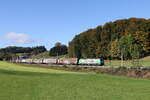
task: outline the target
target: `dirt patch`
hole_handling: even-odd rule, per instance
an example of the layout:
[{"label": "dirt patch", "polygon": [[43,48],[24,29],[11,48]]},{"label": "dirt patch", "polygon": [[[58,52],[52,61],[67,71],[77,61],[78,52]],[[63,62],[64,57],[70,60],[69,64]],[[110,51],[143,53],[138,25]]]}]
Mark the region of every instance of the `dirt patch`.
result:
[{"label": "dirt patch", "polygon": [[143,78],[149,78],[150,80],[150,72],[148,72],[144,74]]},{"label": "dirt patch", "polygon": [[141,59],[142,60],[146,60],[150,61],[150,56],[148,56]]}]

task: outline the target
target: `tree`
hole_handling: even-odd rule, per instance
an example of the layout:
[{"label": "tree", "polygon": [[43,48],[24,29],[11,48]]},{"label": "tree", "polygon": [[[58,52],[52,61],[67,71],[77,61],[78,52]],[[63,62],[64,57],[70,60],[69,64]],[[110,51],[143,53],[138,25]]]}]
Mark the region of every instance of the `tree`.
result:
[{"label": "tree", "polygon": [[[142,57],[142,55],[143,49],[141,45],[136,43],[136,42],[132,35],[131,34],[126,36],[125,36],[120,39],[119,42],[120,53],[120,57],[122,61],[125,60],[131,59],[129,60],[131,60],[132,58],[133,62],[137,61],[135,62],[138,63],[139,63],[138,59]],[[134,63],[134,66],[136,66],[137,66],[137,64],[135,65],[136,64]]]},{"label": "tree", "polygon": [[133,34],[137,43],[141,45],[143,48],[143,49],[145,52],[146,53],[150,54],[150,32],[136,31],[138,32],[136,32]]},{"label": "tree", "polygon": [[0,55],[0,60],[11,60],[13,56],[14,55],[6,52],[1,52]]},{"label": "tree", "polygon": [[119,42],[119,47],[122,60],[123,59],[128,60],[126,59],[131,59],[132,58],[131,54],[132,52],[132,48],[135,43],[134,38],[130,35],[132,34],[125,36],[120,39]]},{"label": "tree", "polygon": [[120,52],[119,45],[119,41],[117,40],[113,40],[115,41],[112,41],[110,48],[110,49],[109,53],[110,57],[115,58],[120,58]]},{"label": "tree", "polygon": [[66,45],[64,45],[59,42],[57,42],[54,47],[51,48],[49,52],[49,55],[52,56],[57,56],[64,55],[68,53],[68,49]]},{"label": "tree", "polygon": [[38,46],[31,48],[33,49],[31,53],[32,55],[36,55],[41,53],[47,51],[45,47],[43,46]]},{"label": "tree", "polygon": [[143,50],[142,46],[141,46],[138,44],[133,44],[131,49],[131,53],[130,51],[132,58],[132,62],[133,66],[139,67],[140,65],[140,64],[139,57],[140,59],[143,55],[142,54]]}]

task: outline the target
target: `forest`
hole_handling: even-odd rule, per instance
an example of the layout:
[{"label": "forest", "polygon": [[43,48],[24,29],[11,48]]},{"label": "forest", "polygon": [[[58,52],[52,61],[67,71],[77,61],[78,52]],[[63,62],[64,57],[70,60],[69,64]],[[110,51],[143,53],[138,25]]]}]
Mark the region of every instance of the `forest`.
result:
[{"label": "forest", "polygon": [[150,19],[136,18],[131,18],[127,19],[124,19],[118,20],[111,22],[109,22],[103,25],[97,26],[96,28],[92,29],[88,29],[88,30],[83,32],[78,35],[77,35],[69,42],[68,53],[70,57],[85,58],[97,58],[102,57],[106,59],[124,59],[126,60],[131,59],[135,59],[142,58],[142,57],[150,55]]}]

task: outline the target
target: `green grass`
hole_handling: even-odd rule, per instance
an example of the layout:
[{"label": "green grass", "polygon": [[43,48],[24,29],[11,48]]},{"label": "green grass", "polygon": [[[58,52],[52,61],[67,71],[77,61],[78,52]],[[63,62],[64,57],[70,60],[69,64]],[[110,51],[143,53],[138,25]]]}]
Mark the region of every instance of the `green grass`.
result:
[{"label": "green grass", "polygon": [[[138,65],[141,66],[146,67],[150,67],[150,60],[139,60],[139,62],[127,61],[123,61],[123,66],[132,66],[130,67]],[[114,61],[116,60],[111,60],[113,61],[105,61],[105,65],[108,66],[121,66],[121,59],[120,61],[118,60]]]},{"label": "green grass", "polygon": [[49,56],[49,52],[47,51],[45,52],[44,52],[34,56],[31,56],[31,59],[35,59],[48,58],[69,58],[68,55],[57,56],[53,57],[55,56]]},{"label": "green grass", "polygon": [[30,58],[35,59],[46,58],[50,58],[49,53],[48,51],[41,53],[35,56],[33,56]]},{"label": "green grass", "polygon": [[60,71],[48,69],[40,68],[29,67],[25,67],[21,65],[18,65],[5,62],[0,62],[0,100],[149,100],[150,96],[150,80],[144,80],[129,78],[114,76],[107,75],[89,74],[74,72]]},{"label": "green grass", "polygon": [[21,72],[19,71],[24,72],[30,72],[45,73],[51,73],[49,74],[54,73],[66,73],[64,74],[68,73],[72,73],[76,74],[78,72],[74,73],[76,72],[63,71],[51,69],[40,68],[34,67],[27,67],[24,65],[25,66],[22,65],[14,64],[6,62],[0,62],[0,70],[14,71],[18,72],[16,71]]}]

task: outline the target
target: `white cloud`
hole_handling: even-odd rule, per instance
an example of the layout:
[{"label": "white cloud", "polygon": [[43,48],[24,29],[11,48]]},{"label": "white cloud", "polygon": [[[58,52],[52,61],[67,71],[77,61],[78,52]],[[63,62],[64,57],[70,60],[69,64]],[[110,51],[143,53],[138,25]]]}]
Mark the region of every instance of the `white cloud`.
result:
[{"label": "white cloud", "polygon": [[10,33],[8,33],[5,35],[5,39],[6,39],[14,43],[23,44],[32,43],[37,41],[32,39],[30,37],[24,33],[8,32]]}]

